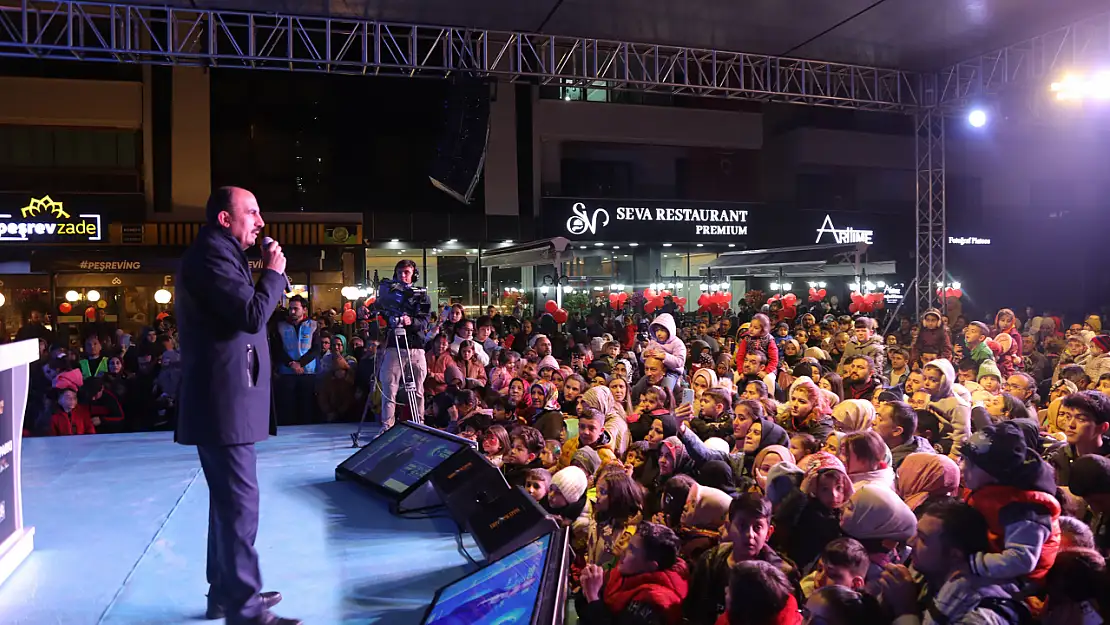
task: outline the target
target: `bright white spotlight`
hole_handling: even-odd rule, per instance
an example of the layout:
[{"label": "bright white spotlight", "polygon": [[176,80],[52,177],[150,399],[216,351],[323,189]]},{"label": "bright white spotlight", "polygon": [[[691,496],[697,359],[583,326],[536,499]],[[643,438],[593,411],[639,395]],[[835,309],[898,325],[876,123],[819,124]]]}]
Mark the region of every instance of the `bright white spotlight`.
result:
[{"label": "bright white spotlight", "polygon": [[987,115],[985,111],[981,109],[973,109],[968,116],[968,122],[972,127],[979,128],[983,127],[987,122]]},{"label": "bright white spotlight", "polygon": [[86,297],[88,301],[94,302],[99,301],[101,297],[100,293],[96,290],[90,290],[86,292]]},{"label": "bright white spotlight", "polygon": [[172,296],[171,292],[165,289],[158,289],[154,294],[154,298],[155,302],[159,304],[164,305],[168,304],[172,300]]},{"label": "bright white spotlight", "polygon": [[69,302],[75,302],[80,299],[80,295],[77,291],[73,290],[68,290],[65,295],[65,299]]}]

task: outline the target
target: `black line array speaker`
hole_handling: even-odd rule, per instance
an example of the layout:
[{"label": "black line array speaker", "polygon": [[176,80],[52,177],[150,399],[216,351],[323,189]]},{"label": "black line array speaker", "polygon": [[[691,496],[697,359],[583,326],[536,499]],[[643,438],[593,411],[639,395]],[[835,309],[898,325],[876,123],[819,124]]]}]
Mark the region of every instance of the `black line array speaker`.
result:
[{"label": "black line array speaker", "polygon": [[437,147],[437,152],[430,168],[429,179],[433,185],[464,204],[468,204],[471,200],[483,169],[486,156],[490,123],[490,84],[477,78],[458,76],[452,82],[444,105],[445,125]]}]

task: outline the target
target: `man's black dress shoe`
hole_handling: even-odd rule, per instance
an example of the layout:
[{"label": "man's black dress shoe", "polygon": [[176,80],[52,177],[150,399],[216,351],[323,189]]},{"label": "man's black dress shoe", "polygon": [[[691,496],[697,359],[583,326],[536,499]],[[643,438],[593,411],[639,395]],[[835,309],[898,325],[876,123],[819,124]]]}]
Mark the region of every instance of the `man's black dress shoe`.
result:
[{"label": "man's black dress shoe", "polygon": [[[222,606],[220,605],[209,594],[206,615],[207,620],[215,620],[225,618],[225,612]],[[267,611],[282,601],[282,596],[280,592],[273,591],[269,592],[263,592],[259,594],[264,607]],[[290,625],[283,622],[281,625]],[[291,621],[291,623],[296,623],[299,621]]]}]

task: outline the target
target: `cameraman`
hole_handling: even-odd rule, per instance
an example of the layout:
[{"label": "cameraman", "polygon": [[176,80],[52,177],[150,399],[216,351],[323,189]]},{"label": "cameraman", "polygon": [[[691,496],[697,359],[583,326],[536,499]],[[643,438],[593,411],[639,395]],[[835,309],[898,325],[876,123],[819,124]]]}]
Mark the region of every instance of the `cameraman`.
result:
[{"label": "cameraman", "polygon": [[[400,358],[409,360],[415,379],[416,406],[409,406],[411,418],[422,423],[424,412],[424,385],[427,372],[427,363],[425,358],[423,337],[429,320],[427,312],[413,317],[402,315],[399,319],[400,324],[404,326],[408,344],[407,353],[402,344]],[[403,390],[402,369],[403,363],[399,361],[397,339],[391,328],[386,335],[386,342],[379,369],[378,377],[382,394],[382,425],[385,430],[395,423],[396,399],[398,392]],[[412,292],[413,283],[418,275],[415,261],[404,259],[396,264],[393,279],[409,293],[406,298],[411,297],[415,305],[409,309],[429,310],[426,292]]]}]

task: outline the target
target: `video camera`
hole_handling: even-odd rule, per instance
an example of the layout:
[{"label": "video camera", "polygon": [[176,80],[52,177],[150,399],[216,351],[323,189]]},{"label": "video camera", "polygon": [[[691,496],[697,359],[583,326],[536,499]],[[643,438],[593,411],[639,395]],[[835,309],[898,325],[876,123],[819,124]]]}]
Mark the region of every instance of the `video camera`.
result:
[{"label": "video camera", "polygon": [[398,327],[400,318],[407,315],[411,318],[427,317],[430,313],[431,304],[427,294],[427,289],[410,285],[398,280],[384,279],[379,282],[378,293],[372,309],[387,318],[391,327]]}]

